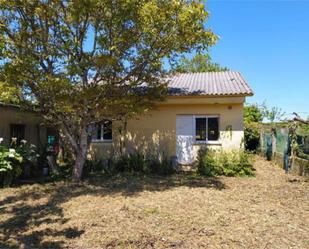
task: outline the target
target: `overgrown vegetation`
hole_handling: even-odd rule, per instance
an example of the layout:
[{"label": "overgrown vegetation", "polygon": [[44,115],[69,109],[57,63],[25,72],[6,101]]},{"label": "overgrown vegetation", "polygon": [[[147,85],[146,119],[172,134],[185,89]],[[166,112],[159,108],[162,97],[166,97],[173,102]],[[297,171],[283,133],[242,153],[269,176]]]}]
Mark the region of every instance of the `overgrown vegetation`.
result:
[{"label": "overgrown vegetation", "polygon": [[228,176],[254,176],[254,170],[253,165],[252,158],[250,154],[244,151],[240,150],[236,150],[228,152],[222,151],[215,151],[211,150],[206,147],[202,147],[198,153],[198,173],[202,175],[209,176],[217,176],[221,175]]},{"label": "overgrown vegetation", "polygon": [[255,152],[258,150],[260,143],[260,130],[259,123],[262,122],[263,118],[263,113],[260,107],[256,104],[251,104],[253,105],[246,105],[244,108],[244,136],[245,142],[244,144],[247,151]]},{"label": "overgrown vegetation", "polygon": [[[16,139],[12,138],[12,142],[10,147],[0,144],[0,186],[3,187],[9,186],[19,177],[23,174],[30,174],[31,169],[36,166],[36,162],[38,156],[35,150],[35,146],[27,143],[28,141],[22,140],[20,145],[16,145]],[[34,172],[38,172],[35,169]],[[2,137],[1,141],[2,143]]]},{"label": "overgrown vegetation", "polygon": [[244,144],[247,151],[255,152],[259,149],[260,143],[260,127],[258,123],[249,123],[245,122],[244,135],[244,139],[245,143]]},{"label": "overgrown vegetation", "polygon": [[19,177],[21,175],[22,171],[20,163],[21,163],[22,159],[22,157],[13,149],[8,148],[2,145],[0,145],[0,183],[1,187],[9,186],[15,178]]},{"label": "overgrown vegetation", "polygon": [[165,156],[160,157],[152,155],[145,155],[138,153],[132,153],[128,155],[125,155],[117,159],[101,161],[88,161],[87,166],[88,172],[99,172],[110,175],[115,174],[126,172],[127,173],[140,173],[148,175],[149,174],[167,175],[171,174],[175,172],[175,168],[173,166],[172,161]]},{"label": "overgrown vegetation", "polygon": [[294,120],[294,122],[290,123],[289,126],[289,137],[291,145],[291,154],[292,158],[296,156],[303,159],[309,160],[309,124],[305,124]]},{"label": "overgrown vegetation", "polygon": [[260,123],[264,120],[268,121],[271,127],[271,129],[275,129],[276,125],[275,121],[280,121],[285,114],[280,108],[276,107],[269,107],[265,102],[259,105],[257,104],[249,104],[244,107],[244,123],[245,127],[244,131],[245,145],[245,149],[248,151],[255,152],[259,149],[260,143]]}]

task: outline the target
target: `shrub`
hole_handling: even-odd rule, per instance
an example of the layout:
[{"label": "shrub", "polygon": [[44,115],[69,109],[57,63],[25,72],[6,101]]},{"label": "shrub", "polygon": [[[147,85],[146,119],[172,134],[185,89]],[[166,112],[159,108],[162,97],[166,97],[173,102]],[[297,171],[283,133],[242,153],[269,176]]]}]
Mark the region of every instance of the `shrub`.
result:
[{"label": "shrub", "polygon": [[197,169],[199,174],[207,176],[213,176],[216,170],[216,162],[214,156],[214,152],[205,147],[201,147],[199,151],[198,152],[198,162]]},{"label": "shrub", "polygon": [[252,163],[252,159],[250,154],[244,151],[240,150],[228,152],[220,151],[213,151],[206,148],[200,148],[198,155],[198,161],[197,168],[199,174],[207,176],[216,176],[220,175],[231,176],[254,176],[254,169]]},{"label": "shrub", "polygon": [[14,146],[17,152],[22,156],[24,164],[25,163],[27,163],[36,164],[37,160],[37,159],[39,156],[36,151],[36,146],[32,144],[28,144],[26,140],[22,140],[20,145],[18,146]]},{"label": "shrub", "polygon": [[[26,140],[22,140],[20,145],[16,145],[16,139],[13,138],[10,148],[6,146],[0,144],[0,183],[2,187],[10,186],[13,182],[13,181],[19,177],[23,174],[29,176],[38,172],[37,168],[33,167],[37,165],[38,154],[36,153],[35,146],[31,144],[27,144]],[[0,137],[0,143],[3,141]]]},{"label": "shrub", "polygon": [[159,158],[155,156],[148,156],[147,162],[148,160],[147,167],[145,173],[157,174],[162,175],[167,175],[171,174],[175,172],[175,170],[172,164],[172,161],[165,156],[163,154],[162,158]]},{"label": "shrub", "polygon": [[167,158],[163,156],[161,159],[156,156],[152,155],[144,155],[140,153],[133,153],[128,155],[120,157],[120,158],[113,161],[111,167],[115,173],[122,172],[133,172],[147,174],[154,174],[165,175],[172,174],[174,171],[171,161]]},{"label": "shrub", "polygon": [[260,130],[258,124],[259,123],[252,123],[254,122],[248,123],[246,121],[245,125],[244,134],[245,148],[247,151],[256,152],[257,152],[258,149],[260,144]]},{"label": "shrub", "polygon": [[0,183],[2,187],[10,186],[14,179],[18,177],[22,174],[22,170],[21,166],[22,158],[16,151],[16,150],[12,148],[8,148],[5,146],[0,145]]},{"label": "shrub", "polygon": [[23,175],[27,177],[34,176],[39,176],[38,161],[39,156],[36,150],[36,146],[32,144],[28,144],[26,140],[21,140],[21,142],[19,146],[13,144],[11,145],[22,158],[21,166],[23,173]]}]

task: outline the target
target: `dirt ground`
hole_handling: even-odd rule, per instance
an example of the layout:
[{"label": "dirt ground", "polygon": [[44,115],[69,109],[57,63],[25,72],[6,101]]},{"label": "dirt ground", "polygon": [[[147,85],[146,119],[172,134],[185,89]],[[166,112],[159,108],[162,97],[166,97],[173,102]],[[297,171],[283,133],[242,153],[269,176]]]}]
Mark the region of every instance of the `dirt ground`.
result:
[{"label": "dirt ground", "polygon": [[65,182],[50,183],[41,185],[37,184],[0,190],[0,248],[166,248],[261,248],[266,249],[309,248],[309,184],[302,179],[291,175],[286,175],[283,170],[257,157],[255,164],[256,177],[246,178],[204,178],[192,175],[177,175],[166,177],[121,176],[109,178],[96,177],[78,186]]}]

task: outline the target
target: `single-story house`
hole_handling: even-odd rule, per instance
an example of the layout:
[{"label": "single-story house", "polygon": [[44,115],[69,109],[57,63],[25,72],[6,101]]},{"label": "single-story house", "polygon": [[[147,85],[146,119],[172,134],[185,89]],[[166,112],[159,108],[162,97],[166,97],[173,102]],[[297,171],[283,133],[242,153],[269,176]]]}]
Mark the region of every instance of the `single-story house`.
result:
[{"label": "single-story house", "polygon": [[[92,142],[90,148],[91,155],[97,159],[107,159],[119,154],[120,149],[119,144],[123,140],[125,154],[138,152],[154,156],[163,156],[176,159],[179,164],[190,164],[195,160],[200,146],[205,145],[215,148],[221,148],[225,150],[236,149],[243,147],[244,132],[243,119],[243,110],[245,98],[254,94],[247,83],[240,73],[229,71],[223,72],[193,73],[186,73],[176,74],[168,80],[168,96],[164,102],[158,102],[153,109],[144,115],[128,121],[126,133],[120,135],[118,122],[106,121],[94,126],[92,130]],[[12,137],[16,137],[19,140],[24,139],[38,147],[41,152],[48,144],[53,144],[58,134],[42,125],[42,118],[36,114],[22,110],[17,106],[0,103],[0,136],[5,144],[9,144]]]},{"label": "single-story house", "polygon": [[96,158],[107,158],[119,153],[119,140],[125,141],[125,153],[132,153],[137,152],[161,156],[172,157],[176,159],[179,164],[191,164],[195,160],[200,146],[205,145],[215,148],[221,148],[225,150],[238,149],[243,147],[244,140],[243,109],[246,96],[252,96],[253,92],[244,78],[239,72],[225,71],[223,72],[191,73],[185,73],[177,74],[170,78],[168,82],[168,95],[165,101],[157,103],[154,109],[144,115],[128,121],[126,134],[122,137],[117,131],[117,122],[106,121],[97,126],[92,137],[91,151]]}]

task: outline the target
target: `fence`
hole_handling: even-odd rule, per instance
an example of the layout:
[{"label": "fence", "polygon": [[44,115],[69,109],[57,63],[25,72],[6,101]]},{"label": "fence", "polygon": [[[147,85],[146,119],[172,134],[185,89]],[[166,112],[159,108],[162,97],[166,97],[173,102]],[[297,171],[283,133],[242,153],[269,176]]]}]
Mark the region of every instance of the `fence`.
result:
[{"label": "fence", "polygon": [[303,136],[297,135],[297,147],[296,156],[292,157],[291,155],[292,151],[291,140],[288,127],[283,127],[281,128],[276,128],[272,129],[266,128],[261,130],[260,143],[260,150],[263,156],[264,156],[269,160],[273,160],[284,168],[286,172],[290,171],[299,175],[309,177],[309,136]]}]

